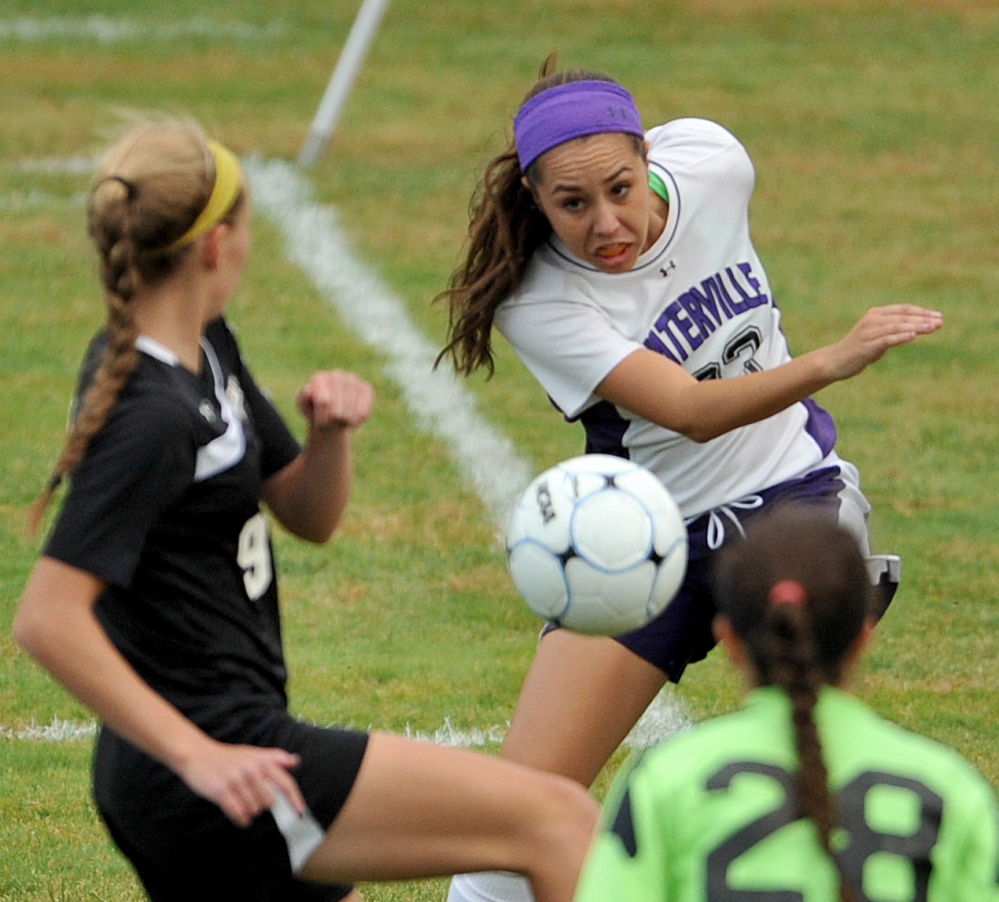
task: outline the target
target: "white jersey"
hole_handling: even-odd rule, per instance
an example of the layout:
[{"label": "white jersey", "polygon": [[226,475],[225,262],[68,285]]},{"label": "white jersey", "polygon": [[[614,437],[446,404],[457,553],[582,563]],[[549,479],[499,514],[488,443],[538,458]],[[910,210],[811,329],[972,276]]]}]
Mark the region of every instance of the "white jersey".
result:
[{"label": "white jersey", "polygon": [[499,307],[494,322],[554,402],[569,419],[581,419],[587,431],[587,450],[624,455],[654,471],[671,491],[687,519],[774,485],[806,475],[820,465],[836,464],[835,427],[830,416],[809,399],[763,421],[731,431],[706,443],[698,443],[599,399],[593,390],[624,358],[643,346],[664,355],[698,378],[726,378],[778,366],[791,359],[767,277],[749,236],[748,208],[756,175],[746,150],[730,132],[708,120],[684,118],[648,131],[650,170],[664,181],[669,195],[668,218],[662,235],[627,274],[606,274],[573,255],[555,235],[533,255],[520,288]]}]

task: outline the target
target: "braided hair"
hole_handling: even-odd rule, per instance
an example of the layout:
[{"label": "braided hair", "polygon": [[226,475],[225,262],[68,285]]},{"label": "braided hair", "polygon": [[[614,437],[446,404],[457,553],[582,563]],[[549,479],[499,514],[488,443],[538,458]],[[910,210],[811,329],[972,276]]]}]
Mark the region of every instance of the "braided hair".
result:
[{"label": "braided hair", "polygon": [[847,657],[861,632],[869,609],[871,588],[864,559],[854,536],[838,525],[826,509],[784,506],[749,525],[745,541],[736,540],[721,551],[715,573],[716,602],[720,613],[728,618],[736,634],[745,642],[757,685],[780,687],[791,699],[793,731],[798,758],[797,785],[801,812],[815,823],[821,845],[840,872],[840,902],[853,902],[856,898],[831,847],[831,836],[837,821],[835,800],[829,789],[827,769],[814,716],[820,685],[840,683]]},{"label": "braided hair", "polygon": [[[104,348],[97,367],[87,380],[73,409],[70,428],[46,486],[31,510],[29,529],[33,533],[56,489],[82,460],[93,437],[99,432],[140,358],[134,343],[139,334],[133,311],[135,295],[140,289],[157,285],[175,273],[190,250],[190,244],[178,243],[207,204],[216,178],[215,165],[205,134],[193,122],[157,121],[138,124],[105,152],[97,171],[87,205],[88,233],[96,249],[107,317],[103,338]],[[240,204],[239,200],[228,213],[231,218]]]}]

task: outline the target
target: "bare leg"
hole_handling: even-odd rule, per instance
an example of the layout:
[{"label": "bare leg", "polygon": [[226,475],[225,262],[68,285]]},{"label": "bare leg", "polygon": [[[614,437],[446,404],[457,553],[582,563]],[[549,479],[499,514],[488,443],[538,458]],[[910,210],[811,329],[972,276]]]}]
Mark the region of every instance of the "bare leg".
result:
[{"label": "bare leg", "polygon": [[[665,683],[665,674],[612,639],[582,636],[566,630],[556,630],[543,637],[524,683],[500,756],[545,772],[567,776],[588,787]],[[447,902],[533,902],[528,882],[490,874],[464,874],[451,881]]]},{"label": "bare leg", "polygon": [[543,637],[524,683],[500,756],[547,772],[568,776],[588,787],[663,686],[666,674],[610,638],[581,636],[566,630],[556,630]]},{"label": "bare leg", "polygon": [[497,868],[528,875],[540,902],[570,902],[597,817],[598,805],[582,788],[567,780],[536,772],[513,763],[459,749],[447,748],[384,734],[373,734],[348,802],[299,876],[307,880],[345,882],[417,878]]}]

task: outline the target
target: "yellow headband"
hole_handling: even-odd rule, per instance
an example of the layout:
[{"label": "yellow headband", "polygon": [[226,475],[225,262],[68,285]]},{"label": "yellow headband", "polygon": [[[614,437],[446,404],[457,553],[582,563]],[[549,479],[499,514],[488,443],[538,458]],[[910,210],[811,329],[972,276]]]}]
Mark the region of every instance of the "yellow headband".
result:
[{"label": "yellow headband", "polygon": [[214,160],[216,173],[215,180],[208,202],[189,229],[179,238],[167,247],[165,251],[174,251],[190,244],[223,219],[231,209],[242,186],[242,172],[240,164],[235,155],[224,146],[209,139],[208,146]]}]

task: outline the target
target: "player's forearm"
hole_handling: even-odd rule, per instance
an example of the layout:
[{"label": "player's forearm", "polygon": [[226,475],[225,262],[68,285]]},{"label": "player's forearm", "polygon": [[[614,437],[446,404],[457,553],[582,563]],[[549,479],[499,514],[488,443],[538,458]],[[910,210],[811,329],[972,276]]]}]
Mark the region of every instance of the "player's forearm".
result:
[{"label": "player's forearm", "polygon": [[675,363],[647,349],[639,348],[619,363],[598,386],[595,392],[605,399],[667,429],[703,443],[736,428],[764,420],[834,382],[852,377],[883,356],[888,350],[937,331],[943,323],[940,313],[907,304],[871,308],[844,338],[768,370],[747,373],[733,378],[698,380]]},{"label": "player's forearm", "polygon": [[777,368],[763,372],[749,373],[731,379],[702,381],[688,387],[691,395],[697,395],[690,405],[692,411],[686,429],[677,430],[698,442],[708,441],[734,429],[764,420],[811,396],[816,392],[836,381],[827,363],[828,353],[824,348],[806,353]]},{"label": "player's forearm", "polygon": [[303,452],[288,466],[269,480],[265,487],[264,498],[283,526],[295,535],[306,540],[319,543],[327,541],[338,526],[350,494],[352,470],[349,427],[338,426],[321,429],[311,429]]},{"label": "player's forearm", "polygon": [[736,428],[765,419],[808,397],[834,380],[828,361],[828,349],[810,352],[775,369],[724,379],[698,380],[666,358],[642,348],[623,360],[596,389],[601,397],[650,421],[699,442],[707,441]]}]

